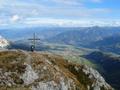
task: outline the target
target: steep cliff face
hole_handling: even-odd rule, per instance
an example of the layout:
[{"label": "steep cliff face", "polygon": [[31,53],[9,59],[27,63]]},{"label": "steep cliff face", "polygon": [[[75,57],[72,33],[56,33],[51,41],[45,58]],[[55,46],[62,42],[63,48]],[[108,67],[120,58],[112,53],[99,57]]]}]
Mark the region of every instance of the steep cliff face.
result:
[{"label": "steep cliff face", "polygon": [[6,39],[1,36],[0,37],[0,48],[3,48],[8,46],[9,44],[9,43]]},{"label": "steep cliff face", "polygon": [[0,52],[0,90],[9,90],[113,90],[111,86],[105,82],[104,78],[95,70],[87,66],[80,65],[72,63],[70,63],[65,60],[60,56],[50,54],[46,53],[42,53],[36,52],[32,53],[23,51],[3,51],[5,52]]}]

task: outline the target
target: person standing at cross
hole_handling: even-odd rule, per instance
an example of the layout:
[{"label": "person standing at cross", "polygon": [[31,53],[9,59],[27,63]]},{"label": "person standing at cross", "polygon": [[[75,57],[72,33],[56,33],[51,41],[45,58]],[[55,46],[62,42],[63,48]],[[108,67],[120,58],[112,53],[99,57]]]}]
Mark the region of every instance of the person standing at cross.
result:
[{"label": "person standing at cross", "polygon": [[31,51],[34,52],[36,45],[36,41],[41,40],[38,38],[36,38],[35,32],[33,35],[33,38],[27,40],[33,41],[33,42],[31,46]]},{"label": "person standing at cross", "polygon": [[35,46],[33,45],[31,45],[31,51],[34,52],[35,48]]}]

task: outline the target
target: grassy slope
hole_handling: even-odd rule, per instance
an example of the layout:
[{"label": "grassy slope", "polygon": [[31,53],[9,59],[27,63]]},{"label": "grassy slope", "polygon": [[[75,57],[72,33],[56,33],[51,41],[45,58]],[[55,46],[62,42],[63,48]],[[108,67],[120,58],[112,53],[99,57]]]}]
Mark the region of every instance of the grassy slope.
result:
[{"label": "grassy slope", "polygon": [[48,48],[47,52],[48,50],[48,52],[56,54],[61,55],[67,60],[70,62],[73,62],[81,64],[90,66],[96,68],[96,65],[92,62],[89,60],[82,57],[82,55],[84,55],[92,51],[93,51],[93,50],[81,47],[82,48],[78,48],[71,45],[67,45],[57,44],[46,44],[46,45]]}]

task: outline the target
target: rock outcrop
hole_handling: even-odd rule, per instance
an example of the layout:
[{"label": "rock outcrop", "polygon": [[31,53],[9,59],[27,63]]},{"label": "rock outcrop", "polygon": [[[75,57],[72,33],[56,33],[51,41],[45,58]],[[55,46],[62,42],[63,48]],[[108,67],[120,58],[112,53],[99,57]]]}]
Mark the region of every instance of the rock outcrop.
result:
[{"label": "rock outcrop", "polygon": [[4,48],[8,46],[9,44],[9,43],[6,39],[1,36],[0,37],[0,48]]},{"label": "rock outcrop", "polygon": [[0,90],[9,90],[52,90],[113,90],[111,86],[105,82],[104,78],[95,70],[87,66],[85,66],[68,62],[65,60],[60,56],[55,55],[46,53],[34,52],[34,53],[23,51],[3,51],[5,52],[0,52]]}]

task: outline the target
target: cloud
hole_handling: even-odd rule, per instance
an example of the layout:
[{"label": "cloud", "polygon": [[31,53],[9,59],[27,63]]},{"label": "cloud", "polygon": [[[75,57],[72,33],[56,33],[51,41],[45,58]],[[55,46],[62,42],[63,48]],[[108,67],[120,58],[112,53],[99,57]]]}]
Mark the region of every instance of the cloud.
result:
[{"label": "cloud", "polygon": [[[5,5],[1,10],[0,8],[1,13],[5,13],[3,14],[7,16],[11,15],[9,16],[17,15],[23,17],[51,17],[68,18],[66,17],[71,18],[81,18],[91,16],[96,13],[97,15],[97,13],[99,14],[103,12],[101,11],[104,11],[103,14],[106,13],[110,13],[104,8],[91,8],[91,9],[86,7],[86,6],[83,5],[84,0],[40,0],[42,1],[36,0],[14,0],[14,3],[9,3],[13,1],[11,0],[0,0],[0,2],[2,1]],[[47,3],[49,5],[47,5],[43,3]],[[52,5],[50,5],[51,3],[54,5],[50,6]],[[63,5],[59,5],[58,4],[62,4]],[[55,3],[56,3],[57,5],[54,4]]]},{"label": "cloud", "polygon": [[60,19],[46,18],[30,18],[24,21],[24,25],[32,26],[30,25],[34,26],[35,25],[39,26],[42,25],[50,26],[48,25],[52,26],[50,25],[54,26],[69,27],[84,27],[99,26],[120,26],[120,21],[118,20],[113,20],[99,19],[81,19],[77,20],[76,18],[76,20],[64,19]]},{"label": "cloud", "polygon": [[11,18],[11,19],[12,22],[16,22],[21,18],[17,15],[13,15]]},{"label": "cloud", "polygon": [[[92,2],[96,3],[103,2],[100,0],[67,0],[0,0],[0,18],[4,24],[21,24],[25,22],[33,24],[32,23],[36,24],[38,23],[48,23],[45,21],[47,21],[48,19],[49,23],[60,22],[59,24],[63,24],[62,22],[64,22],[63,20],[65,19],[84,19],[88,19],[88,20],[92,18],[92,19],[97,18],[109,18],[111,15],[111,9],[107,8],[98,7],[100,8],[93,7],[89,7],[89,9],[86,4],[87,1],[90,3]],[[37,20],[35,19],[38,18],[45,18],[47,19],[41,20],[42,19]],[[29,18],[33,18],[35,20],[26,20]],[[48,18],[52,18],[52,20],[50,19]],[[59,21],[55,20],[58,19],[58,20]],[[61,20],[59,20],[59,19],[63,19]],[[40,21],[40,20],[43,21],[41,22]],[[66,22],[68,21],[64,21]]]}]

